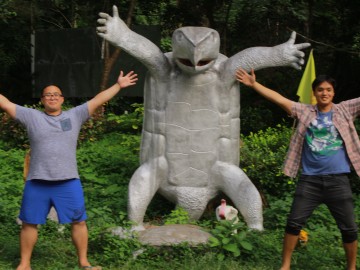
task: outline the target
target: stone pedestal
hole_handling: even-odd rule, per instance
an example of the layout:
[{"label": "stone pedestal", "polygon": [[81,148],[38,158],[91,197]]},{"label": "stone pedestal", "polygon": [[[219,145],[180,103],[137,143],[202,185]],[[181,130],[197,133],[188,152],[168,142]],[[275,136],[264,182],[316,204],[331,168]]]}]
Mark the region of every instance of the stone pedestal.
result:
[{"label": "stone pedestal", "polygon": [[193,246],[201,244],[206,244],[208,240],[211,235],[203,230],[198,226],[186,224],[186,225],[175,224],[171,225],[157,226],[152,226],[143,231],[138,232],[140,243],[156,246],[167,246],[174,245],[187,242],[189,244]]}]

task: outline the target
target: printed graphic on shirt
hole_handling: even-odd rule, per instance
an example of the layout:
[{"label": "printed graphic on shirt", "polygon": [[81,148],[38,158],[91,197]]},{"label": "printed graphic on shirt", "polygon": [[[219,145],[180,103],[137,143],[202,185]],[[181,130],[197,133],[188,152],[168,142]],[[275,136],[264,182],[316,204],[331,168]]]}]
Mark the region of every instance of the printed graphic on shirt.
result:
[{"label": "printed graphic on shirt", "polygon": [[72,128],[71,119],[69,118],[65,118],[67,119],[61,120],[60,125],[61,123],[61,127],[63,131],[70,131]]},{"label": "printed graphic on shirt", "polygon": [[324,114],[319,113],[319,117],[312,121],[311,125],[309,127],[305,137],[311,151],[316,155],[330,156],[335,154],[338,150],[343,148],[343,141],[337,130],[333,124],[332,119],[332,112]]}]

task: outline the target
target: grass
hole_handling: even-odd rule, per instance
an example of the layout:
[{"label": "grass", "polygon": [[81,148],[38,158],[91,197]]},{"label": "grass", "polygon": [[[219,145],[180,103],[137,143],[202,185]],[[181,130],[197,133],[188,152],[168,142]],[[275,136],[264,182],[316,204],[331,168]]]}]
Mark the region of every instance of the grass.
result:
[{"label": "grass", "polygon": [[[239,269],[246,270],[267,270],[278,269],[280,265],[280,260],[282,236],[282,230],[266,230],[261,233],[249,233],[249,240],[255,245],[251,254],[245,253],[238,258],[228,257],[221,261],[217,260],[217,252],[207,248],[202,249],[195,248],[173,247],[161,249],[145,248],[145,255],[135,260],[129,256],[125,261],[123,257],[118,261],[105,258],[103,253],[93,248],[93,243],[89,247],[89,258],[94,265],[99,264],[108,270],[157,270],[161,269],[184,270],[222,270],[226,269],[231,270]],[[292,269],[305,270],[313,269],[320,270],[326,270],[345,269],[345,258],[340,241],[336,240],[324,230],[319,230],[310,233],[309,243],[304,247],[296,249],[293,258]],[[44,232],[39,234],[39,239],[33,254],[32,267],[36,270],[52,270],[77,269],[77,262],[76,251],[72,244],[68,230],[63,234],[53,232],[55,225],[51,224],[41,228]],[[0,242],[0,270],[16,269],[19,258],[19,247],[17,235],[5,235],[1,233]],[[117,249],[111,252],[116,253]]]}]

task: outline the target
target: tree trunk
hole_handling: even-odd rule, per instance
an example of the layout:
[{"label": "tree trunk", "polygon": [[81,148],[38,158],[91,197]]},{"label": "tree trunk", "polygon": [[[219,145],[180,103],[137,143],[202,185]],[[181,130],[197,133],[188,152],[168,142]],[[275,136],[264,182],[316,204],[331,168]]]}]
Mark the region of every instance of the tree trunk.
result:
[{"label": "tree trunk", "polygon": [[[104,91],[107,87],[111,71],[115,62],[116,62],[120,54],[121,50],[119,47],[115,48],[112,53],[109,57],[110,52],[110,48],[108,47],[113,46],[104,40],[104,51],[105,49],[104,58],[104,66],[101,83],[100,84],[100,91]],[[134,10],[136,4],[136,0],[131,0],[130,3],[129,9],[126,21],[127,26],[130,27]]]}]

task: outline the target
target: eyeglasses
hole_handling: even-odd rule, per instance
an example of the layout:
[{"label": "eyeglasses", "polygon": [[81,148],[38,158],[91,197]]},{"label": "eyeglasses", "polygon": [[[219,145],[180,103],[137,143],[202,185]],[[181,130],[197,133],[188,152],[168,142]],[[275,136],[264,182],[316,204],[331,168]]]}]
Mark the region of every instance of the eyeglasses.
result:
[{"label": "eyeglasses", "polygon": [[46,99],[52,99],[50,98],[58,99],[59,97],[63,97],[63,95],[59,93],[47,93],[42,96],[42,97]]}]

